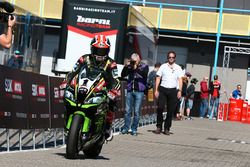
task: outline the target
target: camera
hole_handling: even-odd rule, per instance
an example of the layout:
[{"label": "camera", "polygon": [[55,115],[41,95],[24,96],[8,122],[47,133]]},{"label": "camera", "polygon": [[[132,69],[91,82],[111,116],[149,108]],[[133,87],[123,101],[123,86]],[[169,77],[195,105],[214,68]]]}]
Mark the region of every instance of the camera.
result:
[{"label": "camera", "polygon": [[136,61],[132,60],[130,60],[130,65],[133,66],[135,65]]},{"label": "camera", "polygon": [[9,18],[9,16],[11,16],[11,20],[15,19],[14,18],[12,14],[13,13],[15,9],[14,8],[10,3],[6,2],[0,2],[0,21],[3,22],[8,22]]}]

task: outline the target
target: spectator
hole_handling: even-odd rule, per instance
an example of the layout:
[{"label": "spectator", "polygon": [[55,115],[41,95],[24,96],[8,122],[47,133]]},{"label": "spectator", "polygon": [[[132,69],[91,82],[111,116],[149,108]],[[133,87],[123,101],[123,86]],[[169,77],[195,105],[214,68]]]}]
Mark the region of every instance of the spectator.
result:
[{"label": "spectator", "polygon": [[216,119],[217,117],[217,112],[219,103],[220,93],[221,84],[218,79],[218,75],[214,75],[214,82],[213,80],[210,84],[210,89],[211,97],[210,101],[209,114],[209,119]]},{"label": "spectator", "polygon": [[23,57],[17,49],[14,53],[14,56],[10,56],[12,57],[8,60],[7,65],[7,66],[12,68],[15,69],[21,69],[23,65]]},{"label": "spectator", "polygon": [[0,45],[4,47],[5,48],[9,48],[11,47],[12,37],[12,33],[13,27],[15,24],[16,19],[14,15],[12,20],[10,15],[8,19],[8,20],[8,25],[7,32],[0,35]]},{"label": "spectator", "polygon": [[141,106],[143,101],[144,96],[144,92],[146,88],[147,82],[147,77],[149,69],[148,65],[145,64],[141,62],[141,58],[140,57],[137,53],[132,53],[131,58],[124,67],[121,74],[122,77],[127,77],[128,75],[127,91],[126,102],[125,125],[122,129],[122,134],[127,134],[129,129],[130,129],[131,119],[131,115],[133,108],[134,110],[134,115],[133,122],[131,127],[132,133],[131,131],[131,135],[136,136],[137,134],[137,129],[139,121],[140,115]]},{"label": "spectator", "polygon": [[154,88],[155,86],[155,84],[156,74],[161,65],[161,64],[162,63],[158,62],[154,65],[154,69],[149,73],[148,78],[148,82],[147,80],[148,85],[148,89]]},{"label": "spectator", "polygon": [[182,82],[183,73],[181,68],[179,65],[175,64],[176,57],[176,53],[174,51],[170,51],[167,55],[168,60],[166,63],[162,64],[157,73],[156,81],[155,86],[155,97],[158,98],[157,118],[157,122],[156,126],[157,128],[154,132],[155,134],[159,134],[162,132],[163,116],[163,112],[166,102],[167,104],[167,114],[164,125],[164,130],[163,134],[168,135],[170,135],[170,130],[172,123],[172,117],[173,113],[175,110],[177,102],[177,98],[181,98]]},{"label": "spectator", "polygon": [[232,97],[236,99],[241,99],[242,97],[241,90],[241,86],[242,85],[238,84],[236,89],[232,92]]},{"label": "spectator", "polygon": [[186,72],[184,76],[182,78],[183,85],[182,86],[182,97],[178,100],[177,105],[176,119],[178,120],[182,120],[184,115],[185,103],[185,99],[187,91],[188,81],[191,77],[192,76],[191,73],[187,72]]},{"label": "spectator", "polygon": [[200,118],[204,118],[208,110],[208,99],[209,95],[208,82],[208,77],[204,77],[202,81],[200,83],[200,89],[201,93],[200,95],[201,99],[200,110]]},{"label": "spectator", "polygon": [[190,112],[193,106],[193,102],[195,90],[195,86],[198,81],[196,78],[194,78],[191,80],[191,84],[187,89],[186,104],[187,104],[186,107],[186,112],[187,116],[186,120],[192,120],[191,115],[190,117]]}]

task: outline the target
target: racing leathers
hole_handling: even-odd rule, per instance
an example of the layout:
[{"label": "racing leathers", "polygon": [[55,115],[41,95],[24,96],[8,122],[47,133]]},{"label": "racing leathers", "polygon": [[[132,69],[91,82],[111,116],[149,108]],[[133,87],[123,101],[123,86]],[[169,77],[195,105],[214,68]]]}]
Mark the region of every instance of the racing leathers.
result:
[{"label": "racing leathers", "polygon": [[[117,65],[115,61],[109,57],[108,57],[103,61],[96,61],[95,57],[91,54],[87,54],[80,57],[74,66],[72,71],[67,74],[64,82],[68,87],[70,90],[71,88],[73,92],[74,86],[74,77],[80,72],[81,68],[85,65],[87,65],[89,69],[93,68],[94,69],[98,68],[96,69],[103,71],[104,77],[104,79],[109,82],[107,82],[108,96],[110,100],[109,101],[109,111],[107,114],[106,125],[106,129],[109,130],[111,129],[114,113],[115,112],[117,107],[116,105],[115,98],[119,95],[120,83],[119,79],[118,78],[118,72]],[[67,124],[67,121],[69,116],[68,114],[70,113],[66,113],[65,120]],[[106,138],[108,137],[110,136],[106,136]]]}]

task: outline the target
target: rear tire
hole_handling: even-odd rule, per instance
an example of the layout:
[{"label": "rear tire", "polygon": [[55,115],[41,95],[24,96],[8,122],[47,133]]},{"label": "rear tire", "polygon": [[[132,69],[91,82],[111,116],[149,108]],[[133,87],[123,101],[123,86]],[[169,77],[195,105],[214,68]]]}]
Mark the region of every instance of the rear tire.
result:
[{"label": "rear tire", "polygon": [[102,149],[103,143],[104,142],[99,141],[101,142],[97,143],[87,150],[84,150],[84,153],[86,157],[91,158],[96,158],[100,153]]},{"label": "rear tire", "polygon": [[81,128],[83,123],[83,119],[82,116],[78,115],[74,115],[70,129],[67,140],[66,149],[66,158],[69,159],[76,159],[79,152],[80,151],[78,146],[81,132]]}]

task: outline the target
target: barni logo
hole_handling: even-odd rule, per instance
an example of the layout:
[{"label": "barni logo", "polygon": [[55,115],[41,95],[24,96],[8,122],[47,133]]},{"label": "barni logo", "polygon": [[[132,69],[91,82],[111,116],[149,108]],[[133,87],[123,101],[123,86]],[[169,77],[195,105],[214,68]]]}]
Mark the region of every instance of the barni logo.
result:
[{"label": "barni logo", "polygon": [[80,23],[86,23],[99,24],[106,25],[110,25],[110,20],[104,19],[90,18],[86,18],[79,15],[77,15],[77,22]]},{"label": "barni logo", "polygon": [[100,29],[110,29],[111,27],[110,20],[106,19],[89,18],[86,18],[79,15],[77,15],[77,26],[86,27],[88,27]]},{"label": "barni logo", "polygon": [[21,82],[9,79],[5,79],[5,91],[10,93],[21,94],[22,94],[22,84]]},{"label": "barni logo", "polygon": [[32,96],[34,96],[45,97],[46,95],[46,90],[45,86],[42,85],[32,84]]}]

